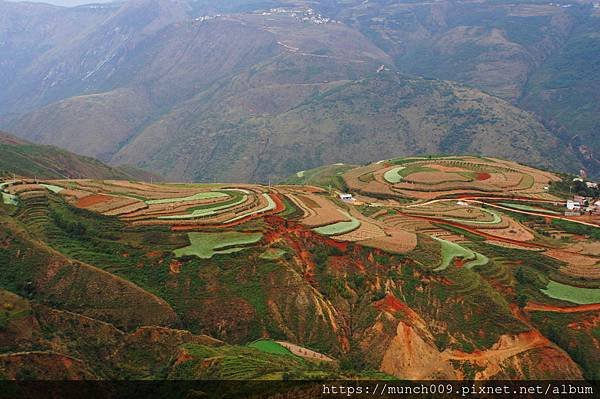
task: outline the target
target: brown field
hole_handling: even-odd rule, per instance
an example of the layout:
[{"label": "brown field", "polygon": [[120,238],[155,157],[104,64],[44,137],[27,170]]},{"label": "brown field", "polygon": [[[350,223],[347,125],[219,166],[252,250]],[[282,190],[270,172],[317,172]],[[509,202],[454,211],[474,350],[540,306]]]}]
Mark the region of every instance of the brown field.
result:
[{"label": "brown field", "polygon": [[98,204],[111,201],[114,197],[106,195],[100,194],[94,194],[78,199],[74,205],[80,208],[86,208],[91,207]]},{"label": "brown field", "polygon": [[447,182],[469,182],[472,180],[460,174],[449,172],[444,172],[441,171],[437,172],[421,172],[413,173],[404,178],[403,180],[409,182],[414,182],[416,185],[421,183],[429,185],[435,185]]},{"label": "brown field", "polygon": [[545,250],[545,255],[566,263],[567,263],[567,266],[560,269],[561,272],[572,276],[596,279],[600,279],[600,259],[593,257],[561,250],[557,249],[551,249],[546,251]]},{"label": "brown field", "polygon": [[578,252],[584,255],[600,256],[600,241],[594,241],[596,242],[589,241],[591,242],[581,242],[574,244],[569,247],[569,251],[574,252]]},{"label": "brown field", "polygon": [[417,244],[417,235],[414,233],[395,228],[397,229],[390,229],[385,232],[389,235],[374,238],[368,240],[360,241],[360,244],[371,247],[377,248],[394,253],[406,253],[414,249]]},{"label": "brown field", "polygon": [[383,236],[384,237],[386,233],[382,227],[382,223],[370,218],[365,217],[359,212],[353,208],[350,211],[351,216],[359,220],[361,224],[359,228],[348,233],[336,236],[335,239],[342,241],[353,241],[353,242],[365,240]]},{"label": "brown field", "polygon": [[530,241],[535,238],[532,232],[518,222],[506,216],[502,215],[503,222],[507,222],[508,226],[500,228],[477,229],[481,232],[501,238],[519,241]]},{"label": "brown field", "polygon": [[301,220],[302,223],[311,227],[317,227],[349,220],[340,213],[339,208],[330,200],[323,196],[315,194],[308,193],[304,195],[296,195],[295,197],[303,204],[302,208],[306,210],[310,213]]},{"label": "brown field", "polygon": [[4,190],[13,195],[17,195],[24,192],[31,191],[36,191],[45,190],[45,188],[39,185],[35,184],[14,184],[9,186]]}]

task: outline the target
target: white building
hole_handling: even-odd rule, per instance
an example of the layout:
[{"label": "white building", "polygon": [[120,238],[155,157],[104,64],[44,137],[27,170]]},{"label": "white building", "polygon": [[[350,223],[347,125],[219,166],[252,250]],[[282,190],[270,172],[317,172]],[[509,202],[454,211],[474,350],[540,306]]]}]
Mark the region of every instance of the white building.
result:
[{"label": "white building", "polygon": [[572,210],[570,211],[576,210],[580,210],[581,208],[581,203],[577,201],[567,200],[566,206],[568,210]]},{"label": "white building", "polygon": [[585,183],[588,188],[594,188],[594,189],[598,188],[598,183],[592,182],[587,182]]},{"label": "white building", "polygon": [[339,197],[341,200],[350,202],[353,201],[353,196],[351,194],[347,193],[339,193]]}]

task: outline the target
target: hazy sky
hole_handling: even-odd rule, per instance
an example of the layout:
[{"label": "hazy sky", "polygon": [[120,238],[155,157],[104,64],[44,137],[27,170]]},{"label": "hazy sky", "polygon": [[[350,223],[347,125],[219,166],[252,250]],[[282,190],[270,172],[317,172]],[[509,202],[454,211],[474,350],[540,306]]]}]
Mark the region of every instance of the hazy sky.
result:
[{"label": "hazy sky", "polygon": [[[73,6],[85,4],[96,3],[107,3],[115,0],[43,0],[45,1],[39,0],[26,0],[32,2],[45,3],[64,6]],[[19,0],[9,0],[12,1],[21,1]]]}]

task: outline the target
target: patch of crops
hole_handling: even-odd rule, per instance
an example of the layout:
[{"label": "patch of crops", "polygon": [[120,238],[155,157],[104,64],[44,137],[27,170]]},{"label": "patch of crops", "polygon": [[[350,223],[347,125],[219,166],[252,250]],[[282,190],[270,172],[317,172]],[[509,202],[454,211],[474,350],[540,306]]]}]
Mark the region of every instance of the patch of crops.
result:
[{"label": "patch of crops", "polygon": [[267,353],[283,355],[287,355],[294,356],[289,350],[273,340],[263,339],[262,340],[258,340],[248,344],[248,347],[257,349],[263,352]]},{"label": "patch of crops", "polygon": [[41,186],[56,194],[57,194],[64,190],[64,189],[65,188],[54,185],[44,184],[40,184],[40,186]]},{"label": "patch of crops", "polygon": [[361,223],[360,221],[354,218],[346,212],[341,210],[337,210],[351,220],[350,221],[340,222],[316,228],[312,229],[317,233],[330,236],[337,235],[345,234],[355,230],[360,227]]},{"label": "patch of crops", "polygon": [[489,209],[479,208],[480,211],[488,214],[492,216],[492,220],[470,220],[458,218],[443,218],[443,220],[462,223],[473,224],[497,224],[502,221],[501,216],[497,213]]},{"label": "patch of crops", "polygon": [[529,206],[531,205],[519,204],[515,204],[502,202],[498,204],[513,209],[528,211],[538,212],[558,215],[561,214],[558,212],[539,207]]},{"label": "patch of crops", "polygon": [[262,234],[258,233],[223,232],[219,233],[208,233],[194,232],[188,234],[190,245],[186,247],[174,250],[176,257],[180,257],[188,255],[195,256],[204,259],[208,259],[217,254],[227,254],[241,251],[246,248],[238,246],[253,244],[261,240]]},{"label": "patch of crops", "polygon": [[12,205],[17,206],[18,204],[18,197],[14,195],[2,192],[1,192],[3,203],[7,205]]},{"label": "patch of crops", "polygon": [[261,194],[267,201],[267,205],[264,207],[260,209],[256,210],[252,210],[245,213],[243,213],[225,222],[227,223],[236,221],[252,215],[267,212],[275,209],[276,208],[276,204],[269,194],[265,193]]},{"label": "patch of crops", "polygon": [[149,200],[145,201],[147,205],[159,204],[163,204],[192,201],[217,198],[228,196],[226,193],[216,191],[214,192],[201,192],[191,196],[178,198],[168,198],[156,200]]},{"label": "patch of crops", "polygon": [[172,220],[185,219],[196,218],[213,215],[218,211],[236,206],[241,204],[247,201],[248,197],[247,195],[242,195],[240,199],[232,203],[222,204],[221,205],[217,204],[214,206],[209,208],[196,210],[191,213],[182,215],[161,216],[157,219]]},{"label": "patch of crops", "polygon": [[572,286],[556,282],[551,280],[545,289],[540,289],[544,294],[552,298],[566,301],[581,305],[588,304],[593,304],[600,303],[600,289],[592,288],[584,288]]},{"label": "patch of crops", "polygon": [[450,265],[454,258],[458,257],[467,260],[464,267],[469,269],[478,266],[484,265],[488,263],[489,259],[485,256],[479,253],[473,251],[458,244],[448,241],[436,238],[435,239],[440,242],[441,246],[442,261],[440,266],[434,269],[434,271],[441,271],[446,269]]},{"label": "patch of crops", "polygon": [[406,168],[401,166],[402,167],[396,167],[384,173],[384,179],[388,182],[393,184],[398,183],[402,181],[402,176],[398,173],[402,170]]}]

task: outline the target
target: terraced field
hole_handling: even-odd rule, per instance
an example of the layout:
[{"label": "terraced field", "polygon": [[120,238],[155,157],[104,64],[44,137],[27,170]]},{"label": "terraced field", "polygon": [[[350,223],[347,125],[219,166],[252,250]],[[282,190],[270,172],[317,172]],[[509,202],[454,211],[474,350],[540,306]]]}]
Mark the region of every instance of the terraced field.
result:
[{"label": "terraced field", "polygon": [[581,305],[592,304],[596,304],[600,303],[600,289],[596,288],[584,288],[572,286],[560,283],[554,281],[550,281],[547,286],[547,287],[541,290],[544,294],[552,298],[561,300]]},{"label": "terraced field", "polygon": [[[388,378],[380,370],[401,379],[441,372],[439,378],[579,378],[599,375],[596,334],[600,301],[600,234],[593,218],[562,217],[559,210],[563,200],[545,188],[565,178],[500,159],[453,157],[394,159],[364,166],[335,165],[297,174],[281,185],[239,184],[153,184],[111,180],[56,180],[8,179],[0,182],[0,304],[8,310],[0,315],[0,334],[20,332],[25,321],[41,326],[31,346],[64,351],[104,376],[133,379],[233,379]],[[28,309],[26,301],[2,297],[3,288],[36,301]],[[342,200],[340,194],[349,192],[354,198]],[[557,319],[548,327],[549,312]]]},{"label": "terraced field", "polygon": [[186,256],[196,256],[202,259],[208,259],[217,254],[230,254],[244,250],[246,245],[257,243],[262,238],[262,234],[258,233],[225,232],[213,233],[202,233],[194,232],[188,234],[190,245],[183,248],[178,249],[174,251],[175,255],[179,257]]}]

